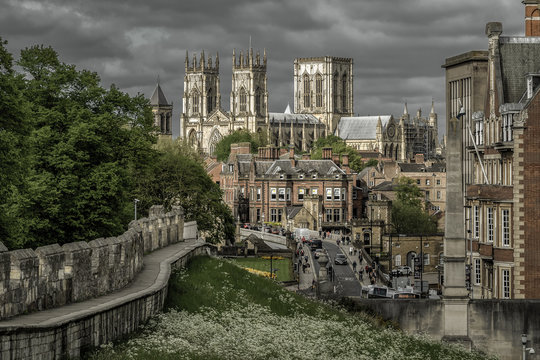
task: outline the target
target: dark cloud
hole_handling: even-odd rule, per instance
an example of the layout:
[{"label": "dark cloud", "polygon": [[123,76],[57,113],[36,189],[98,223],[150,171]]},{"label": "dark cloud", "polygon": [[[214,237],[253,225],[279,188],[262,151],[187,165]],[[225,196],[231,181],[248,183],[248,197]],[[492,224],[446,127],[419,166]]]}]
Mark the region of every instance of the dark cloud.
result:
[{"label": "dark cloud", "polygon": [[[185,52],[198,54],[204,49],[207,56],[220,54],[222,106],[228,110],[231,81],[231,49],[248,49],[250,38],[255,49],[268,51],[268,86],[271,111],[282,111],[293,99],[293,58],[328,55],[354,58],[355,114],[402,114],[404,101],[408,102],[411,114],[420,107],[428,113],[433,98],[440,119],[444,122],[444,70],[440,67],[448,57],[469,51],[488,48],[484,32],[485,24],[490,21],[502,21],[505,35],[523,34],[523,6],[519,0],[472,1],[468,0],[439,1],[429,0],[386,1],[376,0],[200,0],[196,1],[146,0],[115,1],[105,0],[6,0],[0,13],[0,36],[9,41],[8,47],[16,57],[20,49],[36,44],[51,45],[58,51],[63,61],[98,72],[105,87],[113,83],[131,94],[143,93],[150,97],[158,75],[168,100],[174,102],[176,120],[181,114]],[[178,121],[174,129],[178,133]]]}]

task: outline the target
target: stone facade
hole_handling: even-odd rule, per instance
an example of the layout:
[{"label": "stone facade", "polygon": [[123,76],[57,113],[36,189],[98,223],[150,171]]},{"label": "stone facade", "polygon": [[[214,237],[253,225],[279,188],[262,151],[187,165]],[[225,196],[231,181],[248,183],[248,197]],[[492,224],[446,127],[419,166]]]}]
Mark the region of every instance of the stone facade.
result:
[{"label": "stone facade", "polygon": [[88,243],[84,242],[69,243],[62,246],[57,244],[40,247],[35,250],[25,249],[9,251],[3,246],[4,251],[0,253],[0,320],[25,313],[47,309],[100,296],[126,286],[143,267],[143,254],[179,241],[183,241],[184,222],[183,217],[183,210],[179,208],[165,214],[161,206],[153,206],[149,217],[132,222],[128,231],[117,237],[94,240]]}]

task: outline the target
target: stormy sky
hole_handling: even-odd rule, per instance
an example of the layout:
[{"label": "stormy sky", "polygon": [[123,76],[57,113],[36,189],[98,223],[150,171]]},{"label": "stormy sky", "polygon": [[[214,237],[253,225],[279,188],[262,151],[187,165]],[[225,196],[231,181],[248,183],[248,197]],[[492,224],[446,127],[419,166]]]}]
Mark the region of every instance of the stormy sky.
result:
[{"label": "stormy sky", "polygon": [[269,105],[270,112],[283,112],[288,103],[293,104],[293,62],[295,57],[332,56],[354,58],[354,112],[361,115],[392,114],[398,117],[403,111],[403,103],[407,100],[409,112],[414,113],[420,107],[428,113],[433,97],[440,122],[440,132],[444,132],[444,71],[441,66],[446,58],[472,50],[486,50],[485,23],[498,20],[503,23],[503,35],[523,35],[524,10],[521,0],[226,0],[139,0],[121,1],[99,0],[0,0],[0,36],[9,42],[7,47],[17,59],[20,49],[37,44],[50,45],[59,53],[62,61],[99,73],[105,88],[113,84],[133,95],[141,92],[150,98],[158,78],[168,100],[174,103],[174,133],[178,134],[182,100],[185,52],[211,54],[220,53],[222,107],[228,111],[231,82],[232,50],[247,50],[251,36],[254,50],[267,48]]}]

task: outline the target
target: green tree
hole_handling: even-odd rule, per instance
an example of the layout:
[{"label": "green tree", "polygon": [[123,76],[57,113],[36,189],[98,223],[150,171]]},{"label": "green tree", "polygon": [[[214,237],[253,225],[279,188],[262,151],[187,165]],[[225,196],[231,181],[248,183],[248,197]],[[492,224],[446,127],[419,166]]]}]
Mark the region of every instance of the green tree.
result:
[{"label": "green tree", "polygon": [[114,86],[107,90],[101,87],[99,75],[85,70],[79,71],[72,65],[63,64],[51,47],[35,46],[21,51],[19,63],[25,77],[24,95],[29,102],[32,131],[29,146],[30,157],[29,164],[28,191],[20,196],[20,216],[26,219],[28,231],[11,240],[11,247],[37,246],[57,242],[61,244],[69,242],[116,235],[124,231],[131,217],[134,182],[140,172],[151,164],[155,151],[151,148],[155,140],[152,116],[148,101],[142,95],[133,97],[121,92]]},{"label": "green tree", "polygon": [[243,142],[248,142],[251,144],[250,149],[252,153],[256,153],[259,147],[265,146],[267,145],[266,136],[266,132],[264,131],[254,134],[246,130],[237,130],[232,133],[224,137],[216,144],[216,148],[214,154],[217,158],[218,161],[225,161],[229,158],[231,144]]},{"label": "green tree", "polygon": [[223,195],[219,185],[213,182],[204,169],[200,156],[190,148],[187,143],[177,140],[176,142],[162,143],[159,147],[159,153],[147,174],[139,178],[137,198],[141,200],[141,208],[147,209],[154,204],[163,204],[168,211],[174,205],[180,205],[184,208],[186,221],[196,220],[200,230],[207,232],[209,241],[217,242],[234,239],[234,221],[231,210],[223,201]]},{"label": "green tree", "polygon": [[422,201],[423,193],[416,185],[412,179],[404,177],[399,177],[396,189],[396,200],[393,201],[391,218],[396,232],[406,234],[433,234],[437,232],[437,221],[424,209]]},{"label": "green tree", "polygon": [[319,138],[314,144],[311,153],[311,159],[322,159],[322,149],[328,147],[332,148],[332,153],[341,155],[346,153],[349,157],[349,166],[353,171],[358,173],[370,164],[372,164],[368,166],[376,166],[378,162],[374,159],[371,159],[366,165],[362,160],[356,149],[346,145],[345,141],[339,137],[332,135],[327,136]]}]

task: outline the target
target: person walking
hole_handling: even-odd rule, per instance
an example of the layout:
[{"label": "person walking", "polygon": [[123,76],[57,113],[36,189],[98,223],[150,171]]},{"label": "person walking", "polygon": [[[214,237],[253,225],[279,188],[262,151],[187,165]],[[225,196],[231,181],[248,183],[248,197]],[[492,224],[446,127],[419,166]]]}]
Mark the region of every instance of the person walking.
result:
[{"label": "person walking", "polygon": [[353,251],[353,247],[351,245],[349,248],[349,255],[352,255]]},{"label": "person walking", "polygon": [[352,263],[353,267],[353,271],[356,272],[356,269],[357,265],[356,261],[353,261],[353,265]]}]

